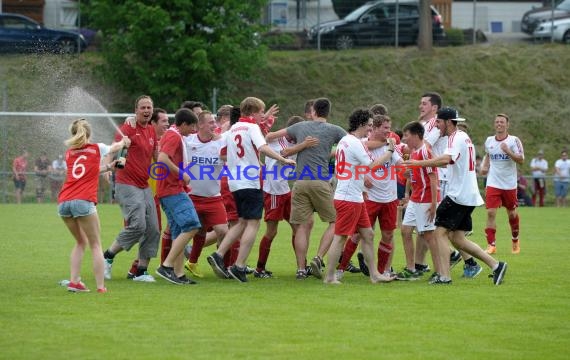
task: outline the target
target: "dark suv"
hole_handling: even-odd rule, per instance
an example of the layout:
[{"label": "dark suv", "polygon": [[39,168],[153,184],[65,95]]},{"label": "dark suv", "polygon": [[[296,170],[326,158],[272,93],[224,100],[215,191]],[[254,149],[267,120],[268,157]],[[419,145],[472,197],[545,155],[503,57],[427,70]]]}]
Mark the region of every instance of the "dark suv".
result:
[{"label": "dark suv", "polygon": [[69,31],[58,30],[54,30],[46,28],[30,18],[18,14],[0,13],[0,52],[35,52],[74,53],[78,50],[83,51],[87,45],[85,38],[81,34]]},{"label": "dark suv", "polygon": [[[532,36],[535,31],[542,23],[551,21],[553,11],[551,6],[547,6],[530,10],[523,14],[523,17],[521,23],[521,31]],[[563,18],[570,17],[570,0],[564,0],[557,4],[554,9],[554,20]]]},{"label": "dark suv", "polygon": [[[355,46],[378,45],[387,45],[395,43],[396,10],[397,3],[389,0],[369,2],[356,9],[341,20],[325,22],[311,28],[308,34],[309,41],[313,44],[317,43],[317,34],[321,33],[321,47],[344,49],[349,49]],[[398,44],[417,44],[419,30],[419,2],[415,0],[403,0],[398,2]],[[435,41],[443,39],[445,34],[441,16],[433,6],[431,6],[433,37]]]}]

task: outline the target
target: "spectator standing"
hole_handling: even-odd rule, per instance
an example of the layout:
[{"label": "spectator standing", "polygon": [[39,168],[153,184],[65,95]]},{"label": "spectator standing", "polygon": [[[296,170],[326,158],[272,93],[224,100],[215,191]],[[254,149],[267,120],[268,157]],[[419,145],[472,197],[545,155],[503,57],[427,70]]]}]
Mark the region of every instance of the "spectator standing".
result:
[{"label": "spectator standing", "polygon": [[38,203],[43,203],[45,196],[45,192],[47,187],[48,179],[48,175],[51,171],[51,167],[50,162],[47,157],[47,153],[44,151],[42,151],[39,157],[35,160],[34,170],[36,177],[36,198]]},{"label": "spectator standing", "polygon": [[566,207],[566,199],[568,191],[570,176],[570,163],[568,160],[568,153],[566,149],[561,152],[561,158],[555,162],[555,173],[554,182],[556,201],[556,207]]},{"label": "spectator standing", "polygon": [[17,204],[21,204],[22,196],[25,189],[26,183],[27,178],[26,177],[28,152],[25,150],[23,150],[20,156],[19,156],[14,159],[12,168],[13,174],[13,178],[15,189],[15,199]]},{"label": "spectator standing", "polygon": [[532,200],[534,205],[537,206],[536,200],[537,194],[539,198],[539,202],[538,206],[543,207],[544,205],[544,199],[546,192],[546,186],[545,179],[546,173],[548,169],[548,163],[546,159],[544,159],[544,153],[542,149],[538,151],[538,152],[536,157],[532,159],[530,165],[533,177],[533,183]]},{"label": "spectator standing", "polygon": [[52,201],[56,201],[62,186],[65,179],[67,167],[63,157],[63,155],[59,155],[57,159],[52,162],[51,169],[51,173],[48,175],[50,182],[51,197]]},{"label": "spectator standing", "polygon": [[521,169],[517,169],[517,176],[518,174],[517,183],[517,197],[519,204],[524,204],[524,206],[534,206],[532,202],[532,200],[528,194],[527,190],[528,186],[528,182],[526,178],[522,175]]}]

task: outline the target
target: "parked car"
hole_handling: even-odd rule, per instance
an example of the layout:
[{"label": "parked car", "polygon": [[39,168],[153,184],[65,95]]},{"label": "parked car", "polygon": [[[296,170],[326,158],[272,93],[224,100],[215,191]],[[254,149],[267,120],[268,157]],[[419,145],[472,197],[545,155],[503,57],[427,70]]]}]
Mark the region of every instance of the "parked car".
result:
[{"label": "parked car", "polygon": [[[355,46],[378,45],[387,45],[395,43],[396,27],[396,20],[398,20],[398,44],[417,44],[419,29],[419,0],[402,0],[397,3],[389,0],[369,2],[354,10],[344,18],[336,21],[325,22],[311,28],[308,34],[309,43],[316,44],[319,31],[321,36],[321,46],[326,48],[349,49]],[[431,6],[433,37],[435,41],[443,39],[445,34],[441,16],[435,8]],[[398,5],[398,16],[396,19],[396,9]]]},{"label": "parked car", "polygon": [[79,51],[83,51],[87,46],[85,39],[81,34],[69,31],[47,29],[32,19],[18,14],[0,13],[0,52],[30,52],[39,53],[43,52],[64,53],[75,53]]},{"label": "parked car", "polygon": [[546,21],[539,24],[538,28],[534,31],[533,36],[534,38],[543,39],[548,39],[552,36],[555,42],[556,41],[562,42],[570,45],[570,17],[565,17],[567,18],[556,19],[553,21]]},{"label": "parked car", "polygon": [[[551,6],[547,6],[543,7],[537,8],[528,11],[525,13],[523,15],[521,23],[521,31],[529,35],[534,36],[534,31],[538,29],[540,25],[546,22],[550,22],[553,14]],[[556,5],[554,9],[554,20],[559,19],[567,17],[570,17],[570,0],[564,0]],[[550,36],[548,34],[548,39]]]}]

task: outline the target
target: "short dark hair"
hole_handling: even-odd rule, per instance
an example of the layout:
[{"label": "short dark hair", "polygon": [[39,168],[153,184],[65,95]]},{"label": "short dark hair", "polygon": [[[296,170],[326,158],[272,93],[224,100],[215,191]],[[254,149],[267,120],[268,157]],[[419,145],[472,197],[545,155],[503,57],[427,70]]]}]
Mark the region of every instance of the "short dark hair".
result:
[{"label": "short dark hair", "polygon": [[331,103],[329,99],[325,98],[320,98],[315,100],[313,104],[313,108],[315,112],[315,114],[319,117],[325,118],[328,117],[331,109]]},{"label": "short dark hair", "polygon": [[360,127],[367,124],[372,117],[372,116],[371,112],[367,109],[363,108],[361,109],[357,109],[352,112],[349,117],[349,126],[348,131],[351,132],[356,130]]},{"label": "short dark hair", "polygon": [[286,127],[288,127],[293,125],[297,123],[305,121],[305,119],[299,116],[295,115],[289,118],[286,124]]},{"label": "short dark hair", "polygon": [[186,108],[191,110],[196,107],[199,107],[203,109],[205,108],[205,105],[201,102],[197,101],[193,101],[189,100],[191,101],[185,101],[181,104],[181,108]]},{"label": "short dark hair", "polygon": [[310,113],[312,108],[313,108],[314,100],[311,99],[306,101],[304,109],[305,114]]},{"label": "short dark hair", "polygon": [[161,108],[155,107],[154,109],[153,107],[153,112],[150,120],[152,124],[153,123],[156,123],[158,119],[158,114],[162,113],[167,114],[167,111]]},{"label": "short dark hair", "polygon": [[417,121],[413,121],[408,123],[403,127],[402,131],[404,132],[408,132],[413,135],[418,135],[419,139],[422,140],[425,132],[424,126],[419,122]]},{"label": "short dark hair", "polygon": [[175,124],[176,126],[180,126],[183,124],[187,124],[189,125],[196,124],[198,121],[196,114],[189,109],[187,108],[180,108],[175,114]]},{"label": "short dark hair", "polygon": [[432,105],[437,105],[438,109],[441,108],[442,104],[442,99],[441,95],[436,92],[427,92],[422,95],[422,99],[424,97],[429,97]]},{"label": "short dark hair", "polygon": [[238,122],[240,117],[241,117],[241,111],[239,106],[235,106],[231,109],[230,114],[230,126]]},{"label": "short dark hair", "polygon": [[371,106],[369,110],[374,115],[386,115],[388,114],[388,110],[386,106],[382,104],[375,104]]}]

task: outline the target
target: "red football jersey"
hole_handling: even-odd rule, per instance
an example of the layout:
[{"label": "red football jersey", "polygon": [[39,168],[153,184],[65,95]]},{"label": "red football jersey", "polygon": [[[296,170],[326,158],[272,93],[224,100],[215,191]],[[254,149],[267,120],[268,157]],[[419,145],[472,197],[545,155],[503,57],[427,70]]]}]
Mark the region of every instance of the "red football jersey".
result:
[{"label": "red football jersey", "polygon": [[[142,189],[148,187],[149,169],[158,144],[154,127],[149,124],[145,127],[137,124],[136,128],[132,128],[129,124],[123,124],[120,128],[121,132],[131,140],[131,144],[128,149],[127,160],[125,167],[116,171],[116,182],[121,184],[132,185]],[[115,136],[115,141],[121,141],[122,135],[118,133]]]},{"label": "red football jersey", "polygon": [[58,198],[58,203],[71,200],[85,200],[97,203],[97,193],[99,181],[100,164],[101,156],[100,149],[98,144],[88,144],[84,147],[79,149],[68,149],[65,155],[65,159],[67,166],[67,174],[66,179]]}]

